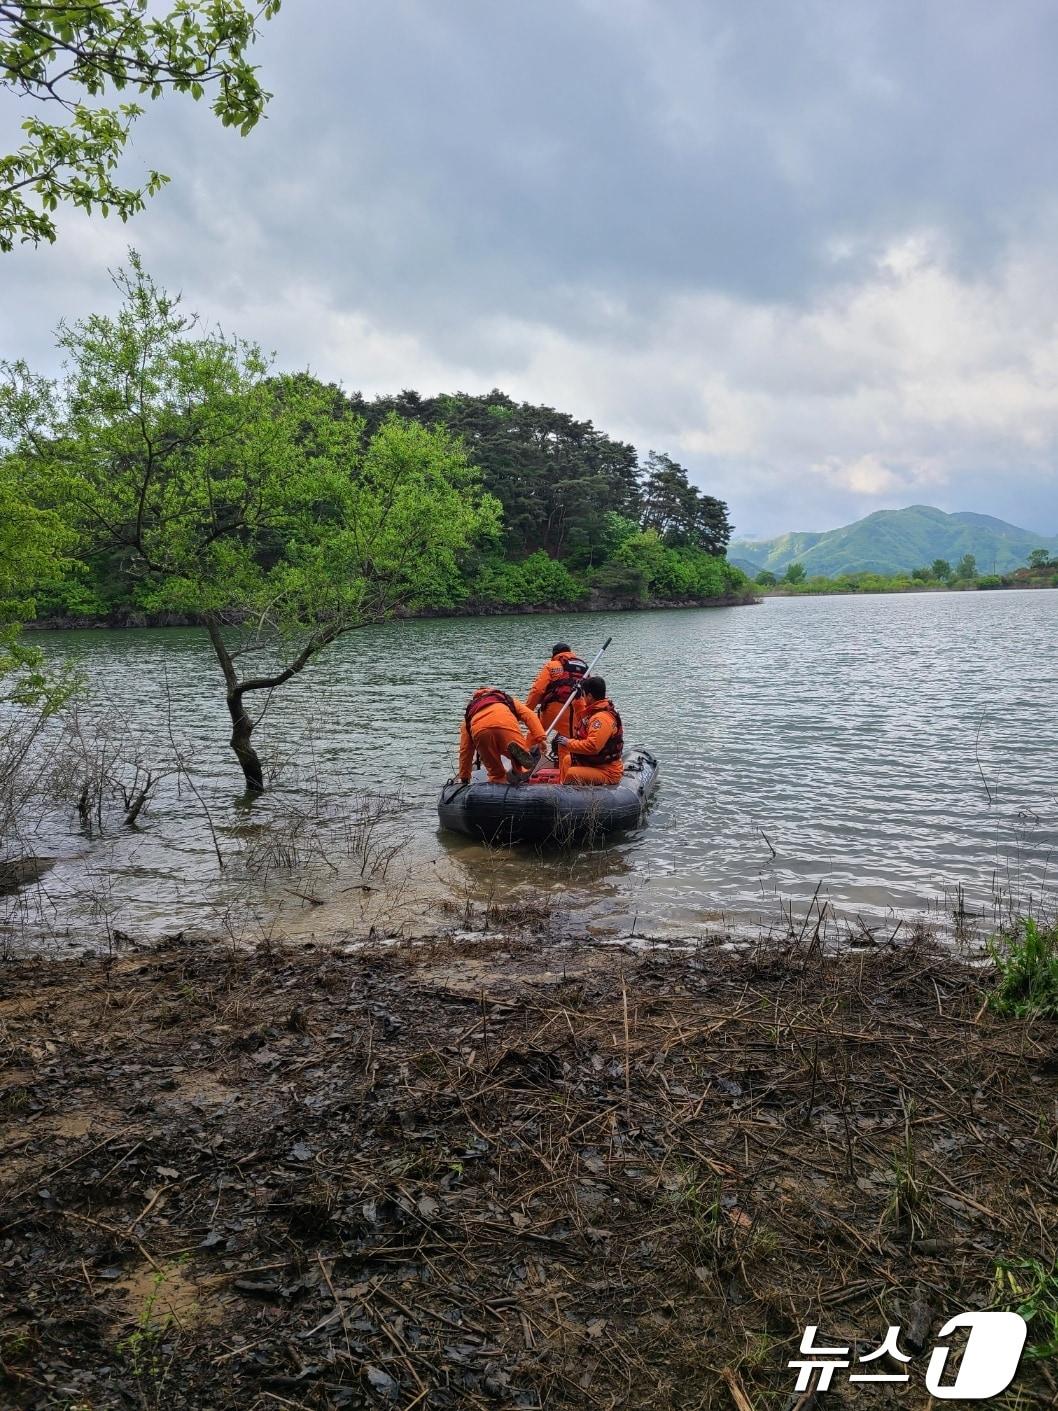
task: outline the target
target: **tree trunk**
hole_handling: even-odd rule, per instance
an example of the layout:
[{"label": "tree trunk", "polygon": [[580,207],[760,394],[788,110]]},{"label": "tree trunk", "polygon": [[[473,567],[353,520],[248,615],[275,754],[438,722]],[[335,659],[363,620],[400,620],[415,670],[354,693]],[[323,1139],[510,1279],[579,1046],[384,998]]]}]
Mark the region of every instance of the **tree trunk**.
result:
[{"label": "tree trunk", "polygon": [[247,790],[261,793],[264,789],[263,767],[251,741],[253,723],[245,711],[242,690],[227,693],[226,702],[232,721],[230,744],[237,757],[246,781]]},{"label": "tree trunk", "polygon": [[265,787],[262,764],[252,744],[253,722],[247,714],[244,705],[244,694],[258,690],[274,690],[302,671],[309,661],[348,627],[326,626],[311,633],[301,650],[288,666],[272,675],[238,679],[233,659],[225,643],[219,620],[212,614],[205,614],[204,623],[225,679],[227,707],[232,721],[230,744],[237,757],[245,778],[248,791],[263,792]]}]

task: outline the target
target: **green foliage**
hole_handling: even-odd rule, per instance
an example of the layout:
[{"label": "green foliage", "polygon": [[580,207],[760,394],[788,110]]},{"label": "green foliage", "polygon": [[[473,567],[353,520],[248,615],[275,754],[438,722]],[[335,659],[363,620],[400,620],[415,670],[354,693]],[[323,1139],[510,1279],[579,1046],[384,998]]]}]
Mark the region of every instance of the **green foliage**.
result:
[{"label": "green foliage", "polygon": [[1058,1018],[1058,922],[1043,927],[1032,917],[1021,917],[1012,932],[996,936],[989,944],[988,951],[996,969],[996,984],[989,998],[990,1007],[996,1014],[1018,1017],[1043,1017]]},{"label": "green foliage", "polygon": [[1028,566],[1032,569],[1041,569],[1050,566],[1050,555],[1048,550],[1044,548],[1039,547],[1032,550],[1028,557]]},{"label": "green foliage", "polygon": [[646,465],[641,522],[643,529],[655,529],[667,547],[694,547],[714,555],[724,555],[730,538],[730,527],[727,520],[726,505],[711,496],[703,495],[689,482],[686,470],[666,455],[650,451]]},{"label": "green foliage", "polygon": [[1038,1260],[999,1261],[996,1266],[994,1284],[997,1303],[1018,1313],[1027,1323],[1029,1336],[1037,1340],[1027,1346],[1026,1355],[1032,1359],[1058,1357],[1058,1269],[1053,1263],[1049,1269]]},{"label": "green foliage", "polygon": [[[62,571],[71,539],[55,512],[39,508],[28,502],[22,467],[16,457],[6,455],[0,462],[0,699],[52,714],[73,690],[73,681],[45,672],[40,649],[28,645],[21,636],[20,623],[35,616],[37,608],[31,586],[45,576],[53,576]],[[11,409],[7,400],[0,394],[0,437],[4,436]]]},{"label": "green foliage", "polygon": [[624,543],[635,537],[641,531],[637,520],[609,510],[605,516],[602,543],[604,552],[608,558],[613,557]]},{"label": "green foliage", "polygon": [[585,594],[585,589],[577,583],[564,564],[550,557],[543,550],[539,550],[521,563],[511,566],[521,594],[521,601],[532,606],[554,604],[562,605],[574,603]]},{"label": "green foliage", "polygon": [[471,463],[479,467],[484,488],[498,499],[503,509],[503,546],[505,556],[518,561],[539,550],[577,570],[596,564],[608,557],[614,524],[609,515],[639,520],[639,467],[634,447],[605,436],[588,421],[581,421],[549,407],[517,403],[497,389],[483,397],[461,394],[425,399],[408,389],[397,396],[367,401],[357,393],[348,401],[372,431],[392,413],[428,426],[440,425],[462,440]]},{"label": "green foliage", "polygon": [[431,425],[440,423],[462,438],[471,461],[481,468],[484,488],[497,497],[503,508],[505,552],[508,557],[518,560],[538,550],[565,562],[572,571],[590,570],[611,559],[626,538],[652,528],[666,547],[693,547],[718,556],[724,552],[730,536],[726,505],[691,485],[686,470],[666,456],[652,452],[642,468],[632,446],[611,439],[591,425],[548,407],[516,403],[497,389],[482,397],[459,394],[426,399],[407,389],[398,396],[367,401],[358,395],[349,400],[371,429],[390,412]]},{"label": "green foliage", "polygon": [[499,605],[525,606],[572,605],[586,594],[586,588],[576,580],[563,563],[551,558],[541,550],[518,564],[495,558],[487,559],[470,582],[469,594],[477,602]]},{"label": "green foliage", "polygon": [[602,594],[642,601],[648,598],[648,583],[643,569],[615,560],[610,560],[593,571],[590,576],[590,584],[592,588]]},{"label": "green foliage", "polygon": [[[145,111],[139,103],[100,104],[108,95],[125,90],[152,101],[169,89],[201,100],[208,85],[216,88],[211,107],[223,126],[236,126],[244,136],[259,121],[268,98],[246,53],[257,37],[259,22],[277,14],[281,0],[265,0],[255,7],[244,0],[175,0],[169,13],[151,14],[145,0],[95,0],[90,4],[9,3],[0,8],[0,86],[27,100],[31,107],[22,127],[27,139],[13,152],[0,158],[0,250],[10,250],[16,241],[37,243],[57,238],[53,214],[62,202],[126,220],[169,179],[152,170],[141,187],[122,185],[115,173],[136,119]],[[48,102],[58,106],[64,121],[53,121],[45,116]]]},{"label": "green foliage", "polygon": [[754,580],[757,585],[764,587],[770,587],[775,586],[778,582],[777,576],[769,570],[761,570],[756,576]]},{"label": "green foliage", "polygon": [[792,562],[787,566],[783,582],[793,585],[803,582],[806,579],[807,571],[802,563],[796,562]]},{"label": "green foliage", "polygon": [[691,546],[675,548],[666,545],[656,529],[651,528],[626,539],[615,554],[614,561],[636,576],[643,585],[642,591],[648,596],[670,600],[721,598],[731,593],[744,592],[749,584],[746,575],[723,559]]},{"label": "green foliage", "polygon": [[933,578],[944,581],[950,580],[953,576],[953,571],[949,562],[943,558],[935,558],[931,566],[930,573]]},{"label": "green foliage", "polygon": [[59,570],[52,552],[18,575],[34,582],[38,612],[67,617],[138,613],[191,618],[221,635],[251,621],[283,645],[283,669],[353,627],[401,611],[454,609],[469,601],[516,607],[576,605],[590,590],[641,601],[720,599],[747,592],[747,577],[703,545],[727,540],[726,507],[689,485],[684,469],[655,452],[641,471],[634,449],[550,408],[515,403],[501,392],[422,399],[411,391],[369,402],[306,375],[275,375],[257,346],[203,329],[150,279],[133,251],[129,269],[114,276],[123,301],[118,314],[62,325],[58,333],[68,372],[57,382],[34,376],[24,364],[9,365],[1,398],[11,481],[25,487],[26,513],[53,519],[76,537],[76,560]]},{"label": "green foliage", "polygon": [[977,568],[975,555],[967,552],[959,561],[955,569],[955,575],[956,579],[969,580],[974,579],[977,575]]},{"label": "green foliage", "polygon": [[[51,513],[63,512],[86,553],[100,554],[124,576],[134,600],[149,610],[186,613],[205,624],[224,677],[236,751],[252,787],[260,787],[260,764],[248,745],[253,724],[241,704],[244,692],[279,687],[339,635],[397,612],[449,605],[462,590],[462,555],[475,541],[496,537],[500,506],[480,491],[479,476],[446,432],[389,415],[369,438],[336,389],[305,375],[272,378],[258,348],[217,332],[201,334],[172,298],[154,284],[133,252],[130,269],[114,276],[124,300],[117,317],[97,316],[60,328],[59,345],[66,354],[65,377],[56,384],[32,376],[22,364],[9,369],[3,404],[13,445],[8,460]],[[240,679],[234,658],[252,648],[255,672]]]},{"label": "green foliage", "polygon": [[97,316],[59,330],[68,370],[64,384],[47,385],[18,367],[14,381],[33,390],[14,459],[66,509],[85,548],[113,556],[145,608],[217,617],[252,614],[283,635],[305,633],[326,638],[394,611],[448,602],[459,579],[458,553],[477,536],[496,531],[499,507],[477,493],[477,476],[444,432],[388,418],[368,441],[358,417],[333,415],[335,391],[306,376],[270,378],[259,348],[215,332],[196,336],[196,324],[148,277],[134,253],[130,270],[115,277],[124,302],[117,318]]},{"label": "green foliage", "polygon": [[998,575],[982,575],[977,580],[977,585],[979,589],[995,589],[1003,586],[1004,580]]}]

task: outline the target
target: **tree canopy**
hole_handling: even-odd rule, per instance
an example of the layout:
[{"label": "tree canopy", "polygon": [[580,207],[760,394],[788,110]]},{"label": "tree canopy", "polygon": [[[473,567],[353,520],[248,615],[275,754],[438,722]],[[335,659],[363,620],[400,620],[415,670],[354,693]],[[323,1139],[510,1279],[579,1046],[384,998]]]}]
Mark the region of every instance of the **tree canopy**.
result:
[{"label": "tree canopy", "polygon": [[144,111],[139,101],[112,102],[120,91],[153,101],[169,90],[199,99],[213,87],[212,109],[222,124],[246,133],[258,122],[269,98],[247,56],[261,22],[275,16],[282,0],[177,0],[166,13],[152,14],[149,0],[84,0],[80,3],[46,3],[42,0],[5,0],[0,6],[0,86],[26,100],[25,141],[13,152],[0,156],[0,250],[10,251],[16,242],[55,241],[54,213],[62,203],[127,219],[169,179],[152,169],[140,185],[125,186],[116,173],[134,122]]},{"label": "tree canopy", "polygon": [[504,513],[504,549],[515,559],[541,550],[579,570],[602,564],[615,547],[610,538],[614,514],[631,524],[631,531],[653,529],[667,548],[694,548],[711,555],[724,555],[731,535],[726,504],[691,485],[686,469],[666,455],[652,452],[641,466],[634,446],[612,439],[592,424],[546,406],[518,403],[497,388],[484,396],[459,393],[424,399],[412,390],[370,401],[353,393],[350,404],[374,427],[392,412],[428,425],[442,425],[462,438],[471,460],[481,468],[485,488],[499,499]]},{"label": "tree canopy", "polygon": [[130,269],[114,276],[124,300],[117,317],[96,316],[59,328],[67,369],[59,383],[33,376],[23,364],[9,368],[1,402],[12,447],[4,465],[70,522],[85,555],[103,554],[146,609],[185,613],[204,625],[220,667],[233,728],[231,742],[250,786],[261,788],[264,774],[250,739],[254,727],[243,701],[248,692],[275,690],[340,635],[404,609],[432,605],[460,581],[459,556],[471,543],[498,534],[499,506],[480,490],[480,476],[446,432],[387,416],[373,435],[334,389],[304,375],[273,377],[257,346],[200,329],[149,277],[134,254]]}]

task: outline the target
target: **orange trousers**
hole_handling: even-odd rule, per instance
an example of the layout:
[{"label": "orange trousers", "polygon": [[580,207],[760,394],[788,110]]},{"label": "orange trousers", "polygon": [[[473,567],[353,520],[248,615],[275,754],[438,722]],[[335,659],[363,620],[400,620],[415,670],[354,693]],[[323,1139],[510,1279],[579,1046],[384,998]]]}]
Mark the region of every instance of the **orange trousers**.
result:
[{"label": "orange trousers", "polygon": [[566,702],[553,702],[539,708],[538,713],[545,730],[551,727],[559,713],[563,711],[561,724],[559,728],[560,733],[572,736],[585,711],[585,702],[582,695],[576,699],[571,708]]},{"label": "orange trousers", "polygon": [[489,782],[496,783],[506,783],[506,774],[500,755],[508,755],[509,745],[514,742],[528,749],[527,743],[520,729],[502,726],[483,728],[473,733],[474,746],[487,773]]},{"label": "orange trousers", "polygon": [[607,785],[619,783],[623,775],[623,763],[618,760],[608,765],[599,767],[573,764],[574,757],[566,747],[559,747],[559,761],[560,783],[574,785]]}]

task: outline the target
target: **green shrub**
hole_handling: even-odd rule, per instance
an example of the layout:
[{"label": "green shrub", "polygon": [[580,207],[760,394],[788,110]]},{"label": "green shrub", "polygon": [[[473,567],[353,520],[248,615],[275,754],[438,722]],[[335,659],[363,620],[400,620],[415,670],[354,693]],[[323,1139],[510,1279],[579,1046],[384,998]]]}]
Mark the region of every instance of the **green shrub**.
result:
[{"label": "green shrub", "polygon": [[585,595],[586,589],[570,572],[563,563],[551,557],[541,549],[518,564],[494,558],[487,559],[478,568],[469,585],[470,596],[480,601],[515,606],[539,606],[572,604]]},{"label": "green shrub", "polygon": [[1012,932],[998,935],[989,943],[988,950],[997,971],[997,982],[989,998],[989,1006],[996,1014],[1019,1017],[1058,1017],[1058,922],[1043,928],[1033,917],[1021,917]]},{"label": "green shrub", "polygon": [[1026,1349],[1026,1356],[1034,1359],[1058,1356],[1058,1269],[1053,1265],[1048,1269],[1039,1260],[998,1261],[995,1273],[996,1302],[1008,1306],[1025,1320],[1034,1341]]},{"label": "green shrub", "polygon": [[586,590],[573,576],[562,562],[551,558],[545,551],[539,550],[514,567],[521,584],[522,601],[532,606],[545,606],[551,604],[570,604],[584,596]]},{"label": "green shrub", "polygon": [[590,586],[601,593],[645,599],[647,595],[647,580],[643,570],[615,560],[609,560],[591,573]]}]

